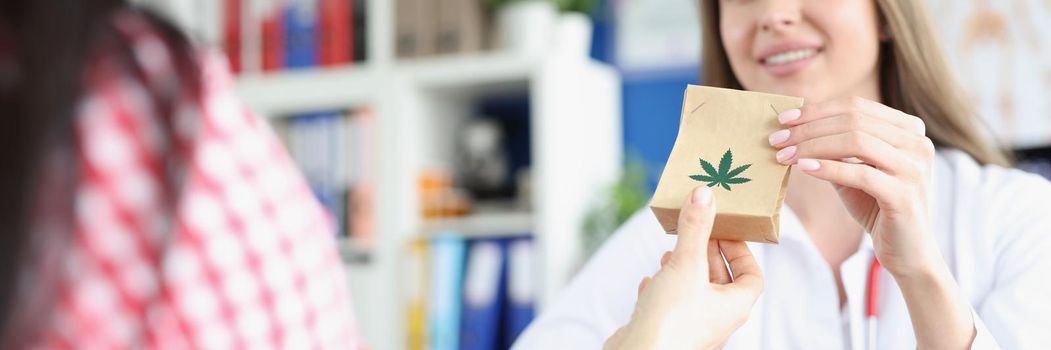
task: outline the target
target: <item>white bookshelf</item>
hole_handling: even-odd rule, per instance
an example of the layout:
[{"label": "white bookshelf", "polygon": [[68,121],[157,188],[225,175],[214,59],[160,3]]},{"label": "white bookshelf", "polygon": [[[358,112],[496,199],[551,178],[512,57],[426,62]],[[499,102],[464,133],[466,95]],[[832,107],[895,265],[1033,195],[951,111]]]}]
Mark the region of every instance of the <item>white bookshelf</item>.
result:
[{"label": "white bookshelf", "polygon": [[[368,106],[374,115],[376,153],[369,175],[374,181],[375,244],[366,263],[348,263],[348,279],[361,334],[372,349],[404,349],[406,337],[403,294],[406,248],[411,240],[429,232],[456,230],[467,237],[514,235],[527,230],[533,233],[539,266],[536,271],[538,313],[550,302],[579,266],[579,239],[583,216],[596,195],[620,175],[622,153],[620,78],[613,68],[561,49],[556,39],[547,51],[533,55],[487,52],[404,60],[393,59],[394,0],[368,0],[368,61],[344,67],[242,75],[235,86],[244,102],[259,114],[273,119],[295,113],[349,107]],[[472,113],[472,107],[480,97],[528,94],[531,115],[531,210],[486,211],[453,220],[429,221],[420,218],[416,179],[424,169],[436,164],[454,165],[456,127]],[[354,249],[343,246],[344,254]],[[155,0],[162,3],[175,0]]]},{"label": "white bookshelf", "polygon": [[369,85],[377,80],[376,74],[366,65],[355,65],[341,68],[283,72],[278,74],[245,76],[238,79],[237,90],[243,101],[253,109],[270,117],[276,117],[312,109],[319,109],[371,103],[376,100],[375,92]]},{"label": "white bookshelf", "polygon": [[467,238],[514,237],[527,233],[531,234],[535,227],[532,212],[528,211],[500,211],[498,212],[481,212],[462,217],[423,220],[421,228],[422,234],[439,234],[452,233]]},{"label": "white bookshelf", "polygon": [[[513,234],[524,230],[533,231],[541,266],[538,270],[538,307],[542,308],[560,289],[577,267],[578,235],[582,217],[594,194],[618,175],[621,158],[621,146],[619,81],[613,69],[590,61],[559,61],[544,59],[518,59],[497,54],[480,54],[455,60],[443,58],[391,64],[389,71],[375,73],[374,107],[380,129],[378,200],[377,206],[379,239],[371,266],[352,266],[350,279],[359,317],[369,321],[361,323],[363,335],[378,349],[401,349],[405,336],[400,287],[405,248],[410,240],[420,234],[447,228],[462,232],[465,236]],[[432,164],[455,164],[454,144],[456,127],[468,114],[478,96],[493,94],[528,94],[530,99],[532,134],[532,210],[528,212],[484,213],[444,222],[426,221],[420,218],[415,177]]]}]

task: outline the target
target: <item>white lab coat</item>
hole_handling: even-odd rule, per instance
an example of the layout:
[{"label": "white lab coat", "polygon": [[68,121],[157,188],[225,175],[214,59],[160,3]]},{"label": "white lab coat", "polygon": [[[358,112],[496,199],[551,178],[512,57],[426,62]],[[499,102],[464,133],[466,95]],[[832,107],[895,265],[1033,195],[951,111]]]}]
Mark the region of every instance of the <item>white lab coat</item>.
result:
[{"label": "white lab coat", "polygon": [[[973,349],[1051,349],[1051,184],[1042,178],[1016,170],[979,165],[961,151],[939,151],[935,161],[931,191],[933,233],[964,297],[971,303],[977,329]],[[867,270],[873,254],[871,241],[867,235],[858,251],[845,261],[840,269],[847,296],[846,310],[841,310],[832,272],[791,210],[783,208],[780,245],[749,244],[764,273],[765,289],[746,324],[731,336],[725,349],[864,349],[868,340],[863,310]],[[642,209],[626,222],[582,269],[557,300],[532,323],[515,344],[514,349],[598,349],[613,332],[628,321],[634,305],[638,280],[657,272],[660,255],[674,247],[674,236],[665,235],[648,209]],[[884,271],[881,277],[877,339],[877,349],[909,349],[917,347],[904,300],[892,277]]]}]

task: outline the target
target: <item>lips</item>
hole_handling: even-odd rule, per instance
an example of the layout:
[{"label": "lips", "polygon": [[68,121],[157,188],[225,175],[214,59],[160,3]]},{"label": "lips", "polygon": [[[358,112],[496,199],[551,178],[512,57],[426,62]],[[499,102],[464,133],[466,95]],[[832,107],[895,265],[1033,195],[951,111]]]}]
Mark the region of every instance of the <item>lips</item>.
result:
[{"label": "lips", "polygon": [[819,50],[815,48],[809,48],[807,49],[802,49],[789,51],[775,54],[760,60],[762,64],[771,65],[781,65],[790,63],[809,58],[819,53]]},{"label": "lips", "polygon": [[823,48],[820,44],[800,41],[791,41],[769,46],[759,51],[755,56],[759,58],[759,63],[765,65],[781,65],[809,58],[822,52]]},{"label": "lips", "polygon": [[767,73],[775,77],[781,78],[791,76],[806,69],[820,54],[824,52],[824,47],[817,43],[811,42],[796,41],[792,42],[785,42],[775,45],[767,46],[756,55],[759,64]]}]

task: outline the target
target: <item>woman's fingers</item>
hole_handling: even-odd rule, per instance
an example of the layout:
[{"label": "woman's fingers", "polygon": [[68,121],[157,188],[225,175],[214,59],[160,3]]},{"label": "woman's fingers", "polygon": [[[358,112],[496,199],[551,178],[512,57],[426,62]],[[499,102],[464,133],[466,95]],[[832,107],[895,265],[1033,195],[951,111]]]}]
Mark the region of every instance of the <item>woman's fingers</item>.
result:
[{"label": "woman's fingers", "polygon": [[660,265],[662,268],[667,264],[671,257],[672,252],[670,251],[666,251],[662,256],[660,260]]},{"label": "woman's fingers", "polygon": [[844,133],[856,130],[867,133],[886,142],[896,148],[905,149],[917,147],[920,136],[911,135],[903,132],[898,128],[886,122],[869,117],[850,115],[840,115],[797,125],[771,133],[768,138],[770,145],[780,148],[799,144],[804,141],[816,138]]},{"label": "woman's fingers", "polygon": [[684,259],[692,263],[707,264],[706,251],[706,245],[709,239],[715,214],[715,203],[712,190],[701,184],[693,190],[691,195],[686,198],[679,213],[676,244],[673,251],[672,260]]},{"label": "woman's fingers", "polygon": [[800,108],[798,113],[792,110],[783,111],[779,116],[781,123],[788,126],[794,126],[821,119],[841,115],[867,116],[877,118],[893,125],[905,132],[919,136],[925,135],[925,125],[921,119],[873,101],[857,97],[848,97],[812,104],[808,104]]},{"label": "woman's fingers", "polygon": [[820,159],[804,159],[797,161],[797,168],[808,174],[835,184],[860,190],[871,196],[879,203],[881,208],[891,208],[896,207],[895,196],[903,192],[899,181],[887,174],[864,164],[852,164],[839,161]]},{"label": "woman's fingers", "polygon": [[741,241],[734,241],[718,240],[718,246],[726,260],[733,277],[733,284],[741,288],[755,293],[756,298],[763,288],[762,273],[758,264],[745,243]]},{"label": "woman's fingers", "polygon": [[732,282],[731,276],[727,268],[718,244],[715,240],[709,240],[708,245],[707,254],[708,260],[709,280],[711,283],[722,284],[726,284]]},{"label": "woman's fingers", "polygon": [[810,139],[793,146],[786,147],[778,151],[776,155],[777,161],[783,164],[795,164],[797,160],[806,158],[838,160],[854,157],[893,175],[917,176],[924,170],[920,168],[921,161],[907,157],[901,152],[882,140],[860,131],[849,132]]},{"label": "woman's fingers", "polygon": [[[907,132],[884,119],[876,118],[863,114],[850,114],[834,116],[802,123],[770,133],[768,140],[771,146],[782,148],[797,145],[805,141],[853,131],[860,131],[885,142],[896,148],[905,151],[906,155],[924,162],[927,162],[934,157],[934,143],[921,133]],[[902,112],[890,109],[898,115]],[[904,115],[910,119],[915,118]]]}]

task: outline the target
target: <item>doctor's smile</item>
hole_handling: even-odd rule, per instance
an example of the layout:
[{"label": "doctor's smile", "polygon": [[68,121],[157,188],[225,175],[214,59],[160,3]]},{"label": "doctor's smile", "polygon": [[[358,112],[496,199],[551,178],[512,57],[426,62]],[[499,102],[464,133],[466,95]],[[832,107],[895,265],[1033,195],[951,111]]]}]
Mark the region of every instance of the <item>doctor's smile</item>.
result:
[{"label": "doctor's smile", "polygon": [[787,41],[762,49],[757,55],[758,61],[771,75],[778,76],[785,76],[790,75],[804,69],[811,63],[818,58],[823,51],[823,47],[813,44],[809,44],[799,41]]}]

